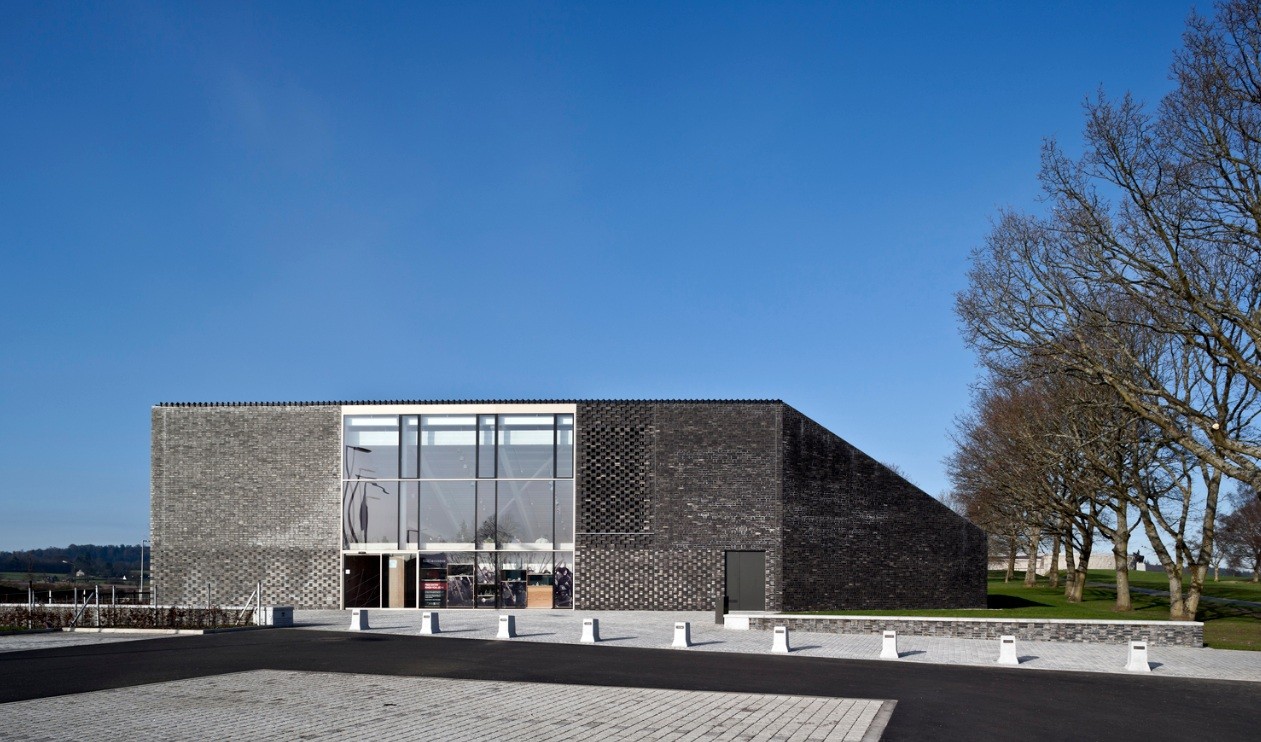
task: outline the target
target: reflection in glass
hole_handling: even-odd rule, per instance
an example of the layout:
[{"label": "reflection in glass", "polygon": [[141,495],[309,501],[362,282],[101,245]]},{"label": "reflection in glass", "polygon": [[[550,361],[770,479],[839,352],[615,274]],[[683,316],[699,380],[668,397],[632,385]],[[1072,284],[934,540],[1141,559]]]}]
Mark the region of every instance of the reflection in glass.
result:
[{"label": "reflection in glass", "polygon": [[406,478],[418,478],[419,442],[419,416],[402,416],[401,477]]},{"label": "reflection in glass", "polygon": [[467,552],[458,553],[454,552],[447,554],[447,592],[446,596],[447,606],[455,608],[466,607],[470,608],[474,607],[475,584],[475,554]]},{"label": "reflection in glass", "polygon": [[477,520],[476,549],[495,549],[498,541],[496,523],[496,483],[492,481],[477,481],[476,486],[476,516]]},{"label": "reflection in glass", "polygon": [[573,549],[574,535],[574,488],[573,480],[556,480],[555,485],[555,538],[557,547],[564,549]]},{"label": "reflection in glass", "polygon": [[501,554],[499,558],[500,562],[500,586],[499,596],[501,608],[525,608],[527,599],[526,586],[526,566],[521,555],[507,554]]},{"label": "reflection in glass", "polygon": [[572,569],[573,561],[573,552],[556,552],[555,557],[555,563],[553,593],[553,604],[555,608],[573,608],[573,593],[574,577]]},{"label": "reflection in glass", "polygon": [[554,466],[554,415],[500,415],[498,422],[498,476],[502,478],[549,478],[553,476]]},{"label": "reflection in glass", "polygon": [[478,427],[478,478],[494,478],[496,474],[495,440],[496,436],[496,415],[480,415]]},{"label": "reflection in glass", "polygon": [[495,553],[477,553],[476,558],[476,586],[475,603],[476,607],[497,607],[498,587],[496,557]]},{"label": "reflection in glass", "polygon": [[380,608],[381,592],[381,557],[377,555],[346,555],[344,559],[343,594],[345,608]]},{"label": "reflection in glass", "polygon": [[476,443],[476,417],[471,415],[426,415],[421,417],[420,444],[420,462],[421,477],[442,479],[471,478],[475,477]]},{"label": "reflection in glass", "polygon": [[471,480],[457,481],[420,481],[420,529],[421,549],[474,549],[474,526],[476,522],[475,501],[475,482]]},{"label": "reflection in glass", "polygon": [[343,548],[398,548],[399,534],[398,482],[379,482],[368,480],[344,482],[343,511]]},{"label": "reflection in glass", "polygon": [[545,549],[550,551],[553,547],[553,481],[500,480],[498,494],[498,534],[499,548],[513,550]]},{"label": "reflection in glass", "polygon": [[556,477],[573,477],[573,465],[574,419],[572,415],[557,415],[556,446]]},{"label": "reflection in glass", "polygon": [[347,416],[344,421],[344,456],[343,475],[346,480],[363,479],[392,479],[398,477],[399,437],[399,416]]},{"label": "reflection in glass", "polygon": [[407,549],[416,549],[419,545],[419,482],[402,482],[400,493],[400,505],[402,509],[402,516],[400,536]]}]

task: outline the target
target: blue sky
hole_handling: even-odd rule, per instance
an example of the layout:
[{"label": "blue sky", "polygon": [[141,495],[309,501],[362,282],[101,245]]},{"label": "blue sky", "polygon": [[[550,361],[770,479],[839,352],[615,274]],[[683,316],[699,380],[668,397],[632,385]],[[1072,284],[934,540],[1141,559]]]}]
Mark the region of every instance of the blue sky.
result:
[{"label": "blue sky", "polygon": [[332,4],[0,3],[0,344],[0,550],[80,543],[135,543],[148,535],[149,407],[158,401],[486,398],[781,398],[939,496],[948,486],[942,462],[953,417],[966,409],[975,369],[951,309],[974,248],[1000,206],[1036,208],[1039,144],[1051,135],[1075,150],[1082,124],[1081,102],[1099,88],[1159,100],[1191,2],[1108,3],[672,3]]}]

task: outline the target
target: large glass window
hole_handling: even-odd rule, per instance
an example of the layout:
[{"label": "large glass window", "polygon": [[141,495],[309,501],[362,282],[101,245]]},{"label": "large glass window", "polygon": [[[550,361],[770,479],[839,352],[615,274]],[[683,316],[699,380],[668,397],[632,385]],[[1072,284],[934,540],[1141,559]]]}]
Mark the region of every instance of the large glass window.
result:
[{"label": "large glass window", "polygon": [[344,420],[342,515],[346,605],[357,607],[472,607],[527,608],[572,607],[574,528],[574,473],[575,417],[571,414],[407,414],[403,415],[347,415]]},{"label": "large glass window", "polygon": [[401,477],[407,479],[418,478],[419,452],[419,416],[402,416]]},{"label": "large glass window", "polygon": [[474,478],[476,474],[476,417],[471,415],[426,415],[421,417],[420,444],[420,463],[421,479],[451,479]]},{"label": "large glass window", "polygon": [[361,480],[344,483],[343,508],[343,548],[352,549],[397,549],[399,542],[399,512],[398,483]]},{"label": "large glass window", "polygon": [[498,421],[498,477],[503,478],[552,478],[554,471],[554,449],[555,435],[553,415],[500,415]]},{"label": "large glass window", "polygon": [[553,549],[554,527],[553,520],[554,506],[552,481],[499,480],[498,485],[498,532],[499,548],[506,550],[549,550]]},{"label": "large glass window", "polygon": [[477,517],[476,548],[480,550],[494,550],[498,542],[496,519],[496,485],[494,481],[479,481],[476,483],[477,501],[476,507]]},{"label": "large glass window", "polygon": [[485,478],[494,478],[496,474],[496,458],[495,451],[496,429],[496,415],[480,415],[478,427],[478,477]]},{"label": "large glass window", "polygon": [[399,418],[395,416],[347,416],[344,422],[344,478],[348,480],[359,479],[396,479],[399,475],[398,461],[399,457]]},{"label": "large glass window", "polygon": [[572,550],[574,546],[574,484],[572,480],[556,480],[555,485],[555,541],[558,548]]},{"label": "large glass window", "polygon": [[420,483],[420,549],[473,549],[476,520],[475,502],[476,482],[469,480],[459,481],[426,481]]},{"label": "large glass window", "polygon": [[557,415],[556,420],[556,477],[565,478],[573,476],[574,438],[574,418],[570,415]]}]

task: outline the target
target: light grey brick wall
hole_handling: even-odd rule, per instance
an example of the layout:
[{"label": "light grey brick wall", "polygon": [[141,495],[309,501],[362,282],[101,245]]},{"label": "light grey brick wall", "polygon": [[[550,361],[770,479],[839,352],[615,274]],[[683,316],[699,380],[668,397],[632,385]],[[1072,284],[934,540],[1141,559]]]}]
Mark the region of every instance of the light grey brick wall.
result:
[{"label": "light grey brick wall", "polygon": [[159,603],[203,604],[209,582],[212,603],[242,603],[258,581],[262,581],[264,604],[290,604],[301,607],[337,607],[339,602],[340,534],[340,407],[321,405],[236,406],[157,406],[152,410],[152,570]]}]

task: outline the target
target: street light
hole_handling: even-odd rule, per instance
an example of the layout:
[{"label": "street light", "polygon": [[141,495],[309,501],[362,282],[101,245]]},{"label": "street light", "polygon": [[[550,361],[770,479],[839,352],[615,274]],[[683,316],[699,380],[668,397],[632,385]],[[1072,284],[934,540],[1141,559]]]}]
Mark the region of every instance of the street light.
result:
[{"label": "street light", "polygon": [[60,562],[70,565],[70,571],[69,575],[70,581],[74,582],[76,578],[76,563],[72,560],[69,561],[64,559]]}]

